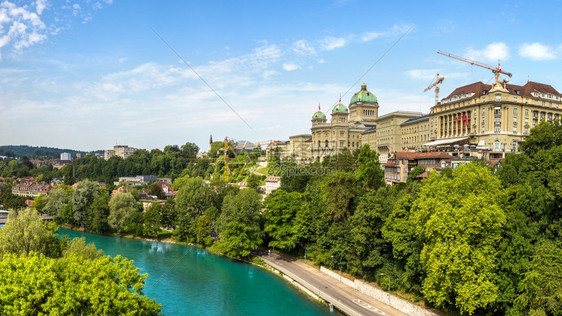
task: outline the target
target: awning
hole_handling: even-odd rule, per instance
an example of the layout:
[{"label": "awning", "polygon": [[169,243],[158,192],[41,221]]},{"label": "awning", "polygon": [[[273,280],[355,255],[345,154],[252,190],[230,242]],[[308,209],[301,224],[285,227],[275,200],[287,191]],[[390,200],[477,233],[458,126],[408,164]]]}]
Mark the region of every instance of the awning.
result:
[{"label": "awning", "polygon": [[466,140],[470,138],[470,136],[465,137],[455,138],[443,139],[434,141],[423,144],[423,146],[436,146],[443,145],[452,144]]}]

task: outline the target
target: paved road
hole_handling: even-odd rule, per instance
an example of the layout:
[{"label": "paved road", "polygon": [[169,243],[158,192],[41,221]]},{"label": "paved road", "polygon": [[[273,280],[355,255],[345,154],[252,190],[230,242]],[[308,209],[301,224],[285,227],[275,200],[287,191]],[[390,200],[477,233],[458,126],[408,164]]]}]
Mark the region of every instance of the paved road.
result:
[{"label": "paved road", "polygon": [[331,303],[346,314],[351,315],[395,315],[400,316],[405,314],[375,299],[341,283],[316,269],[300,261],[271,252],[271,255],[265,254],[259,256],[268,264],[293,279],[306,288],[326,301]]}]

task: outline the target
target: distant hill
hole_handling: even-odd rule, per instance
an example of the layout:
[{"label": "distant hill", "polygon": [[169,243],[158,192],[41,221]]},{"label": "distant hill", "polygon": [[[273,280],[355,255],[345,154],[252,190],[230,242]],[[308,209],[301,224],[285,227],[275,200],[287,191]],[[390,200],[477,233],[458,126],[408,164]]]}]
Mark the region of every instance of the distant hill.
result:
[{"label": "distant hill", "polygon": [[103,150],[101,150],[90,152],[80,151],[69,149],[64,149],[48,147],[38,146],[38,147],[23,145],[4,145],[0,147],[0,156],[17,157],[21,157],[25,156],[29,158],[38,159],[49,159],[60,158],[60,154],[65,152],[70,153],[73,158],[76,158],[76,154],[79,153],[83,156],[88,153],[92,154],[99,153],[103,153]]}]

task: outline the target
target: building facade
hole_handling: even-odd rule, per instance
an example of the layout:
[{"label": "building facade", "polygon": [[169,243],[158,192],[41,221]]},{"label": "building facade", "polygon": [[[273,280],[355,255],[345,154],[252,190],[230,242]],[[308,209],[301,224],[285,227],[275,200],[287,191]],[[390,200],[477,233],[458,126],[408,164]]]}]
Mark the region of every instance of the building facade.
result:
[{"label": "building facade", "polygon": [[328,122],[325,114],[320,109],[313,115],[311,131],[312,137],[310,151],[312,160],[321,160],[328,156],[332,156],[337,154],[344,150],[348,150],[353,151],[360,148],[362,143],[362,134],[366,131],[375,127],[379,107],[377,98],[374,94],[367,90],[367,85],[363,83],[360,91],[354,94],[350,101],[349,110],[341,101],[332,109],[330,122]]},{"label": "building facade", "polygon": [[117,145],[111,150],[104,150],[104,159],[108,161],[111,157],[116,156],[123,158],[121,159],[125,159],[127,158],[134,153],[137,149],[126,145]]},{"label": "building facade", "polygon": [[432,124],[431,137],[434,141],[424,144],[429,147],[452,144],[467,144],[478,152],[487,152],[489,158],[502,158],[509,152],[518,152],[520,145],[529,134],[531,129],[541,121],[547,121],[560,120],[562,113],[562,95],[550,85],[528,81],[524,86],[513,85],[502,82],[497,82],[492,85],[487,85],[479,82],[455,89],[451,94],[431,109],[430,117]]},{"label": "building facade", "polygon": [[490,85],[478,82],[457,88],[439,103],[432,107],[428,115],[417,112],[397,111],[378,116],[379,104],[375,95],[367,90],[366,84],[362,85],[360,91],[354,94],[349,103],[349,108],[340,102],[331,111],[330,120],[320,109],[312,115],[310,140],[302,135],[293,136],[290,141],[279,143],[279,153],[282,158],[293,157],[307,157],[298,162],[321,160],[328,156],[333,156],[344,150],[354,151],[366,143],[379,153],[379,162],[384,165],[394,153],[406,151],[417,152],[440,151],[451,152],[455,157],[469,156],[486,159],[499,159],[511,152],[519,152],[521,144],[530,133],[530,130],[542,121],[560,120],[562,116],[562,95],[550,85],[530,81],[522,86],[499,82]]}]

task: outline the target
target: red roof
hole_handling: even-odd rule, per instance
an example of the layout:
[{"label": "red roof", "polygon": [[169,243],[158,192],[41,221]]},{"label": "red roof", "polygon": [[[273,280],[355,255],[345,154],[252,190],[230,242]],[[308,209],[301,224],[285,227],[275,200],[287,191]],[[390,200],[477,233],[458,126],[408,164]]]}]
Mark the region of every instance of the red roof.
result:
[{"label": "red roof", "polygon": [[[525,85],[521,86],[512,84],[507,84],[506,86],[510,94],[514,95],[529,96],[530,98],[532,92],[546,93],[546,94],[550,93],[556,96],[562,96],[559,92],[550,85],[529,81]],[[452,96],[464,94],[475,93],[475,98],[483,94],[482,91],[486,90],[487,91],[491,89],[492,85],[485,84],[481,82],[478,82],[457,88],[444,99],[450,99]],[[518,95],[516,91],[520,91]]]},{"label": "red roof", "polygon": [[453,158],[453,156],[447,153],[443,152],[397,152],[393,158],[400,159],[414,160],[421,159],[449,159]]}]

